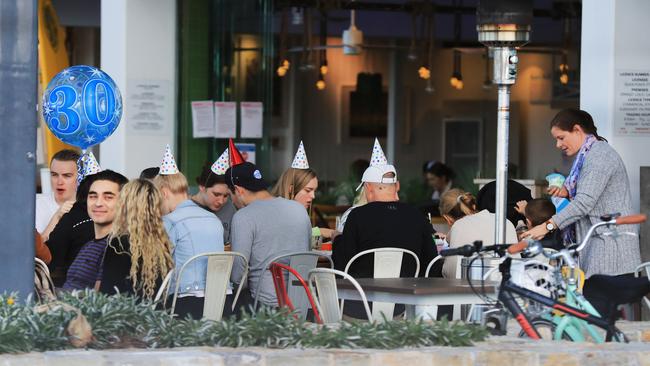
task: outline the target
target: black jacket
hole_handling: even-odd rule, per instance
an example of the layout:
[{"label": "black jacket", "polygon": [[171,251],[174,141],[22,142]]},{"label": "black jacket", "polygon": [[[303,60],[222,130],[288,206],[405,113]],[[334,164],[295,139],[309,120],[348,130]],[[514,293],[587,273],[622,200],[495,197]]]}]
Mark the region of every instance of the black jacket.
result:
[{"label": "black jacket", "polygon": [[[350,259],[355,255],[365,250],[386,247],[395,247],[410,250],[418,256],[420,263],[420,276],[424,275],[427,265],[438,253],[432,237],[433,228],[421,211],[410,205],[399,202],[373,202],[356,208],[350,212],[345,225],[343,234],[339,235],[334,241],[332,257],[336,269],[343,270]],[[372,278],[374,271],[374,260],[372,254],[357,259],[348,272],[355,278]],[[402,264],[401,277],[412,277],[415,271],[415,262],[410,256],[404,255]],[[433,275],[439,276],[441,272],[441,265],[434,268]]]},{"label": "black jacket", "polygon": [[95,238],[94,227],[92,220],[88,217],[86,202],[76,202],[68,213],[64,214],[50,235],[46,243],[52,255],[52,259],[50,266],[53,281],[56,287],[61,287],[65,281],[67,271],[79,252],[82,246]]}]

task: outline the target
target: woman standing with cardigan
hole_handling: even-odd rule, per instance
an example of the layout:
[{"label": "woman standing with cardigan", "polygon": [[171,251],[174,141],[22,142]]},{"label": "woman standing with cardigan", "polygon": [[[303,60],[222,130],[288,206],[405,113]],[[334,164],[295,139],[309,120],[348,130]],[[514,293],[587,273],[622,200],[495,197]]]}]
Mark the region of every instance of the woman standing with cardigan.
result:
[{"label": "woman standing with cardigan", "polygon": [[[551,195],[568,198],[571,203],[546,222],[535,227],[523,234],[539,240],[551,230],[561,229],[566,242],[581,242],[591,225],[600,222],[600,217],[605,214],[618,213],[625,216],[633,213],[632,209],[629,179],[622,159],[603,137],[599,136],[592,117],[585,111],[573,109],[565,109],[557,114],[551,122],[551,133],[556,141],[556,147],[568,156],[575,158],[571,171],[562,188],[553,187],[548,190]],[[598,295],[594,281],[589,280],[593,275],[630,276],[641,262],[638,236],[624,235],[616,236],[602,235],[606,229],[601,228],[595,232],[589,243],[580,254],[579,263],[587,278],[584,294],[597,307]],[[637,225],[625,225],[617,228],[622,232],[638,233]]]}]

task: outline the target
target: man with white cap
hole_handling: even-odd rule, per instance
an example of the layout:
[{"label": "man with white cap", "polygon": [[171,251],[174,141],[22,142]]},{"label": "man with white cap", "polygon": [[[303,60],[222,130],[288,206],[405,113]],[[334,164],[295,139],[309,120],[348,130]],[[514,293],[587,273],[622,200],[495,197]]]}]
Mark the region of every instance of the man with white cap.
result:
[{"label": "man with white cap", "polygon": [[[332,258],[337,269],[342,270],[353,256],[365,250],[386,247],[394,247],[407,249],[414,252],[419,258],[420,262],[427,264],[438,255],[432,237],[433,231],[432,227],[420,210],[408,204],[399,202],[397,194],[399,190],[399,184],[395,167],[387,162],[379,144],[376,140],[370,165],[363,174],[361,186],[365,189],[368,203],[351,211],[347,219],[343,233],[334,239]],[[374,269],[373,256],[364,256],[355,261],[348,271],[353,277],[363,278],[373,277]],[[411,277],[415,270],[415,261],[404,256],[401,269],[401,275]],[[358,314],[351,305],[348,314],[354,316]],[[421,269],[420,275],[424,274],[425,264]]]}]

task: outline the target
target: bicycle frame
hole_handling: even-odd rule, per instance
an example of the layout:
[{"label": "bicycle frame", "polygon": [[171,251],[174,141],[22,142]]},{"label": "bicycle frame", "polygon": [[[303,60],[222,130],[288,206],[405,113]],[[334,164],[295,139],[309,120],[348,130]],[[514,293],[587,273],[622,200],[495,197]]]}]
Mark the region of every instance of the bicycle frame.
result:
[{"label": "bicycle frame", "polygon": [[[586,340],[583,334],[582,330],[586,330],[595,343],[603,343],[605,339],[601,334],[597,333],[596,329],[584,321],[574,316],[561,316],[548,314],[546,318],[556,324],[556,328],[553,339],[558,340],[562,339],[562,334],[566,333],[570,337],[572,341],[581,342]],[[578,290],[574,274],[575,268],[570,268],[570,273],[568,277],[566,293],[564,303],[567,305],[577,308],[582,309],[592,315],[600,317],[600,315],[597,311]]]}]

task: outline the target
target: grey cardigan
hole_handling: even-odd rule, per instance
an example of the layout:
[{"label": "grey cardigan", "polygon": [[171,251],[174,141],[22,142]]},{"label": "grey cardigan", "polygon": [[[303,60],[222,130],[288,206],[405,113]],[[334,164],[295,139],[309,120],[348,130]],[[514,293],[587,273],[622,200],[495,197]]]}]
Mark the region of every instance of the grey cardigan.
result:
[{"label": "grey cardigan", "polygon": [[[600,221],[600,215],[619,212],[623,215],[632,215],[631,195],[628,176],[621,158],[615,150],[607,143],[603,141],[596,141],[585,158],[583,167],[578,178],[576,195],[569,205],[559,213],[553,216],[553,220],[561,230],[576,222],[576,235],[579,242],[583,239],[591,225]],[[631,273],[641,262],[638,236],[623,235],[617,236],[601,235],[607,229],[601,228],[593,235],[591,240],[580,254],[579,263],[587,278],[595,274],[617,275]],[[619,232],[632,232],[638,235],[638,225],[624,225],[619,227]]]}]

